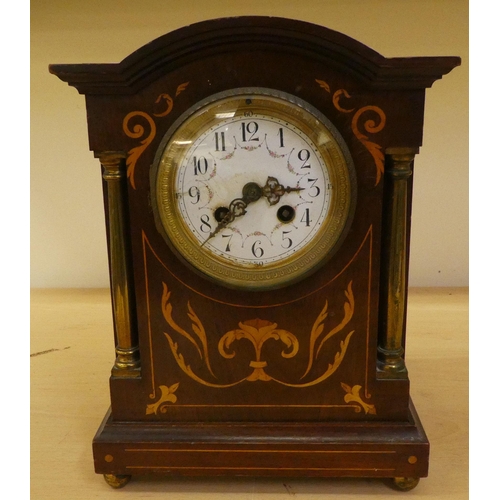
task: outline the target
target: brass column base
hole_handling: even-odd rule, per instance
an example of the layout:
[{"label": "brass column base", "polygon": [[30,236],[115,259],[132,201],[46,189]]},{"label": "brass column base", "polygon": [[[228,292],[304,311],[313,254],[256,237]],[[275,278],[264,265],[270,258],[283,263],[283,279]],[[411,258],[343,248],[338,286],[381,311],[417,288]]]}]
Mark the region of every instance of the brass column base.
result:
[{"label": "brass column base", "polygon": [[124,348],[116,347],[115,351],[117,355],[112,371],[112,376],[123,377],[130,377],[134,378],[140,376],[140,360],[138,347]]},{"label": "brass column base", "polygon": [[378,345],[377,374],[378,378],[407,378],[407,369],[403,358],[404,350],[401,346],[399,349],[391,350],[385,349]]}]

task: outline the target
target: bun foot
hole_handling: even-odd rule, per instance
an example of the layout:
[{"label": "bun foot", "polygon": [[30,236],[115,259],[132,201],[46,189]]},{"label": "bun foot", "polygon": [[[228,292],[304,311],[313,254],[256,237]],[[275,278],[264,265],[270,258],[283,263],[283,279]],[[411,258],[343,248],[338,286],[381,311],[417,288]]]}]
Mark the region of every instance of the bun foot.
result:
[{"label": "bun foot", "polygon": [[404,477],[396,477],[394,478],[393,478],[392,482],[395,488],[401,491],[407,491],[411,490],[416,487],[419,482],[420,478]]},{"label": "bun foot", "polygon": [[117,489],[123,487],[130,481],[131,477],[130,475],[120,475],[108,474],[104,474],[103,477],[107,484],[113,488]]}]

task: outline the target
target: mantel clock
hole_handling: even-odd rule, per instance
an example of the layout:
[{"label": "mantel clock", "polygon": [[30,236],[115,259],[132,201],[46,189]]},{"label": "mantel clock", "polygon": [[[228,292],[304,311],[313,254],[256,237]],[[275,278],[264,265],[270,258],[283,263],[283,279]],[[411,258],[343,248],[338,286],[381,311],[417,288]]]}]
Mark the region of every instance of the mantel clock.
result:
[{"label": "mantel clock", "polygon": [[392,478],[399,489],[411,489],[428,471],[429,444],[409,395],[409,380],[404,358],[406,302],[413,162],[421,144],[425,90],[460,63],[457,57],[386,58],[341,33],[303,22],[269,17],[243,17],[206,21],[163,35],[116,64],[50,65],[51,72],[86,96],[90,147],[102,165],[116,353],[110,379],[111,407],[93,441],[95,468],[111,486],[119,487],[138,474],[336,477],[342,476]]}]

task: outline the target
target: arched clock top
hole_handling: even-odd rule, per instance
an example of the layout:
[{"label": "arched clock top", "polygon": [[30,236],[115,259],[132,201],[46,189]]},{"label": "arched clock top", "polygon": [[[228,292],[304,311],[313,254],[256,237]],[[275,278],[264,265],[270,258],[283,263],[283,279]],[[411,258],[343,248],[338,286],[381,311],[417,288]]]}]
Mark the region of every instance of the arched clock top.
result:
[{"label": "arched clock top", "polygon": [[324,27],[301,21],[270,17],[250,16],[234,18],[225,18],[200,22],[166,34],[141,47],[117,64],[54,64],[49,66],[49,71],[85,95],[134,94],[171,71],[193,61],[215,55],[241,52],[247,50],[260,50],[300,55],[336,67],[339,73],[348,75],[363,86],[370,89],[422,89],[430,87],[434,82],[460,64],[460,57],[432,57],[386,58],[365,45],[343,34]]}]

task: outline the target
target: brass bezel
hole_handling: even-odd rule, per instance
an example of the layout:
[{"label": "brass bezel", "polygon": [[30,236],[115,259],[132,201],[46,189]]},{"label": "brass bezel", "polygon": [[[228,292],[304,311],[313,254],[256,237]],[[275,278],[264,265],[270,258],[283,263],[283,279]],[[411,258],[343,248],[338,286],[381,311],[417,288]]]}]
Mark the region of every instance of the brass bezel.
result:
[{"label": "brass bezel", "polygon": [[[279,288],[301,280],[315,271],[333,255],[343,240],[352,220],[356,199],[356,186],[353,162],[346,145],[336,128],[319,111],[297,97],[278,91],[260,88],[242,88],[216,94],[192,107],[178,119],[166,134],[157,152],[151,172],[152,198],[156,224],[166,241],[175,252],[197,272],[227,287],[249,290],[265,290]],[[285,118],[309,137],[316,146],[325,165],[333,188],[328,212],[320,229],[314,237],[305,247],[285,259],[259,267],[232,262],[211,252],[206,246],[202,247],[181,217],[175,196],[176,174],[188,148],[186,144],[198,137],[217,123],[217,116],[236,110],[248,110],[248,106],[243,106],[247,99],[252,99],[252,111],[275,117]]]}]

